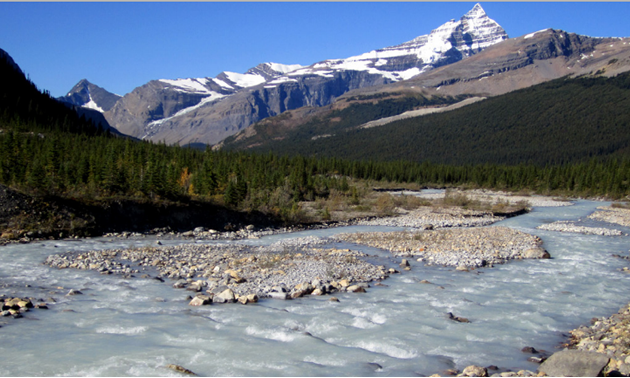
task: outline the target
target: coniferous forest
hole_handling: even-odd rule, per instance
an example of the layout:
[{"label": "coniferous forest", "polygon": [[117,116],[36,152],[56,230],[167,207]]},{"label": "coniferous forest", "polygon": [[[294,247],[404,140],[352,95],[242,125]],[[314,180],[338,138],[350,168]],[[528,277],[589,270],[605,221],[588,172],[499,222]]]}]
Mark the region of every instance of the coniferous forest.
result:
[{"label": "coniferous forest", "polygon": [[[405,103],[400,99],[373,103],[371,112],[359,111],[367,105],[356,103],[323,117],[315,118],[303,125],[287,131],[281,139],[256,140],[248,150],[263,153],[270,150],[280,153],[331,156],[348,159],[405,160],[455,165],[474,164],[503,164],[507,165],[534,164],[539,166],[581,163],[593,157],[614,157],[622,159],[630,156],[630,73],[624,73],[611,78],[599,77],[562,78],[481,101],[452,111],[401,120],[378,127],[360,129],[356,127],[379,116],[368,119],[363,115],[386,113],[393,103]],[[233,141],[227,138],[227,148],[246,149],[247,140]],[[264,135],[264,129],[259,125],[254,125],[257,131],[256,136]],[[327,135],[326,138],[313,139],[313,135]]]},{"label": "coniferous forest", "polygon": [[630,194],[630,160],[626,157],[596,157],[586,160],[547,165],[518,163],[510,164],[433,164],[427,161],[385,160],[353,160],[330,157],[281,156],[273,153],[255,153],[200,150],[140,141],[112,134],[41,92],[20,72],[8,70],[15,75],[12,90],[3,89],[0,113],[0,184],[37,196],[52,196],[88,202],[101,199],[128,199],[158,203],[162,201],[207,201],[241,211],[257,211],[291,222],[300,202],[328,198],[333,191],[346,193],[352,190],[348,183],[348,178],[372,180],[372,185],[379,186],[378,182],[416,183],[422,186],[448,187],[460,186],[579,196],[606,196],[610,198],[622,198]]}]

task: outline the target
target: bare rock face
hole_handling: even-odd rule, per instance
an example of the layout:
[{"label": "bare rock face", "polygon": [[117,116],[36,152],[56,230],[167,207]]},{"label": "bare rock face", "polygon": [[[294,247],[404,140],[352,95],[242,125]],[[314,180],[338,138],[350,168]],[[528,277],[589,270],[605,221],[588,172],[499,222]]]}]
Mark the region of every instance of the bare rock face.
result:
[{"label": "bare rock face", "polygon": [[199,104],[206,95],[202,93],[188,92],[179,91],[173,88],[166,83],[155,80],[137,88],[119,100],[109,111],[105,112],[105,116],[109,123],[115,127],[124,134],[142,138],[150,129],[151,122],[168,118],[183,109]]}]

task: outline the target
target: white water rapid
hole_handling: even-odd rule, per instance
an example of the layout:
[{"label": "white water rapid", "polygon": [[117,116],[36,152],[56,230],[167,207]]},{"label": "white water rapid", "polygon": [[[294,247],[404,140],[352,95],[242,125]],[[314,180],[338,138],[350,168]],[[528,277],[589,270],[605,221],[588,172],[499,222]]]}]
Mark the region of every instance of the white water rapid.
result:
[{"label": "white water rapid", "polygon": [[[48,254],[154,244],[156,239],[142,238],[134,240],[99,238],[70,241],[49,241],[0,247],[0,294],[57,299],[47,310],[29,310],[22,319],[0,318],[0,369],[2,376],[179,376],[164,365],[177,364],[203,376],[426,376],[452,368],[462,369],[471,364],[517,370],[537,370],[520,349],[527,345],[553,353],[571,329],[588,323],[592,317],[610,316],[630,301],[630,274],[619,271],[629,263],[610,254],[628,255],[629,236],[596,236],[537,230],[536,226],[559,220],[584,220],[602,202],[578,201],[572,207],[534,208],[533,212],[497,223],[540,236],[553,259],[521,261],[463,273],[450,268],[426,267],[412,260],[412,270],[384,280],[387,287],[372,286],[367,293],[337,293],[340,303],[328,302],[329,296],[310,296],[288,301],[265,299],[256,304],[243,306],[239,304],[190,307],[185,297],[192,293],[170,287],[173,282],[105,275],[92,271],[51,268],[42,264]],[[336,233],[363,230],[394,230],[386,227],[346,227],[270,236],[246,243],[266,243],[296,236],[328,236]],[[391,268],[400,262],[373,248],[352,246],[384,261]],[[597,221],[583,221],[586,225],[619,229],[628,234],[630,229]],[[468,318],[472,323],[456,323],[444,316],[448,312]],[[70,288],[82,290],[83,295],[64,296]],[[163,244],[178,244],[186,241],[170,240]],[[420,284],[419,280],[428,280],[433,284]]]}]

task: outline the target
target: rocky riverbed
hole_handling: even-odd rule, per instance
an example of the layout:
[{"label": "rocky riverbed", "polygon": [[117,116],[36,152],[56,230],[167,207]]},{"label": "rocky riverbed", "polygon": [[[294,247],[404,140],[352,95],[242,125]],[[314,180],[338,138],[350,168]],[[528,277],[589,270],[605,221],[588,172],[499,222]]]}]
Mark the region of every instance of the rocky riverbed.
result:
[{"label": "rocky riverbed", "polygon": [[625,235],[622,231],[614,229],[609,229],[597,227],[593,227],[579,226],[574,223],[576,222],[566,221],[556,221],[556,222],[545,224],[536,228],[538,229],[551,231],[564,232],[586,234],[596,235],[613,236],[620,236]]},{"label": "rocky riverbed", "polygon": [[357,224],[362,225],[381,226],[404,227],[428,229],[454,227],[474,227],[485,226],[505,219],[505,217],[494,216],[491,212],[485,211],[470,210],[457,207],[426,207],[411,211],[406,214],[394,217],[379,218],[368,220],[358,221]]},{"label": "rocky riverbed", "polygon": [[121,249],[52,255],[46,259],[45,264],[62,269],[70,268],[95,270],[103,274],[119,274],[144,278],[151,278],[150,272],[157,271],[153,278],[160,280],[170,279],[175,281],[173,286],[199,293],[190,305],[241,301],[241,303],[256,302],[260,296],[282,299],[296,298],[305,295],[323,295],[340,291],[363,292],[369,287],[369,282],[386,279],[389,273],[384,266],[376,266],[361,260],[367,254],[346,249],[322,248],[323,240],[315,237],[290,239],[267,246],[251,246],[234,244],[214,245],[187,244],[173,247],[146,247],[131,249]]},{"label": "rocky riverbed", "polygon": [[336,235],[336,239],[383,249],[387,250],[397,256],[404,257],[411,257],[427,265],[437,265],[455,267],[462,269],[484,267],[504,263],[512,259],[531,259],[550,258],[549,254],[541,247],[542,243],[541,239],[536,236],[528,234],[505,227],[489,227],[487,228],[474,228],[431,230],[412,232],[378,232],[343,234]]},{"label": "rocky riverbed", "polygon": [[630,227],[630,209],[624,208],[620,208],[609,206],[601,206],[603,207],[598,207],[598,211],[597,211],[587,217],[591,219],[617,224],[626,227]]}]

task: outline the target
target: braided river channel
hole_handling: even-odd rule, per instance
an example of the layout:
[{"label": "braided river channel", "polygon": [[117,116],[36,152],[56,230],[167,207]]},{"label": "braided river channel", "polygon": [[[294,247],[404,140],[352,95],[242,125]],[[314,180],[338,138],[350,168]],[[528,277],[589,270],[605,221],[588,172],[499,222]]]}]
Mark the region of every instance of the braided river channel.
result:
[{"label": "braided river channel", "polygon": [[[527,345],[553,354],[566,339],[570,330],[589,323],[592,317],[610,316],[630,301],[630,274],[620,270],[630,262],[610,255],[628,256],[630,228],[586,219],[596,208],[610,203],[579,200],[566,207],[535,207],[530,213],[504,220],[489,227],[506,226],[541,237],[551,260],[520,260],[467,272],[444,267],[426,266],[412,259],[412,270],[389,276],[381,287],[372,285],[365,293],[335,293],[340,302],[329,302],[330,296],[307,296],[293,300],[261,299],[257,304],[229,304],[194,307],[188,305],[190,292],[171,287],[173,282],[99,274],[95,271],[52,268],[42,264],[46,257],[56,253],[155,245],[155,236],[132,239],[100,238],[38,242],[0,246],[0,294],[57,300],[46,309],[32,309],[19,319],[0,318],[0,370],[2,376],[180,376],[165,365],[178,364],[201,376],[427,376],[453,368],[461,370],[468,365],[497,366],[502,370],[536,370],[538,366],[521,349]],[[344,232],[402,230],[377,226],[351,226],[268,236],[254,240],[219,242],[224,243],[272,243],[283,239],[308,236],[325,237]],[[558,220],[575,221],[581,225],[622,230],[624,236],[600,236],[539,230],[535,227]],[[383,250],[336,242],[334,246],[367,252],[373,262],[397,269],[400,261]],[[449,312],[469,319],[471,323],[457,323],[445,316]],[[187,240],[161,240],[165,246],[192,242]],[[81,290],[83,295],[65,296],[70,288]],[[432,285],[419,283],[427,279]]]}]

